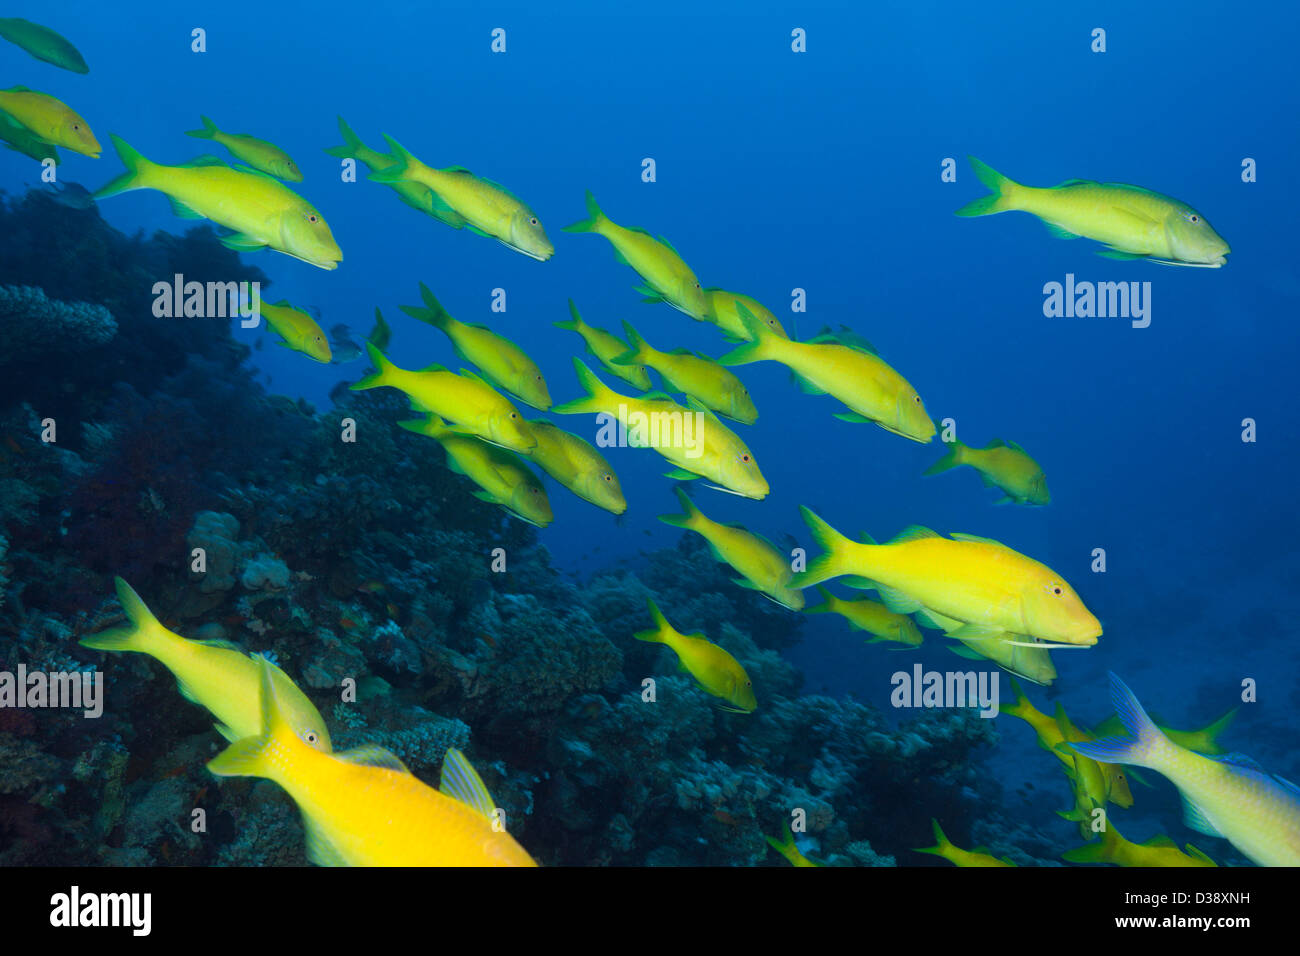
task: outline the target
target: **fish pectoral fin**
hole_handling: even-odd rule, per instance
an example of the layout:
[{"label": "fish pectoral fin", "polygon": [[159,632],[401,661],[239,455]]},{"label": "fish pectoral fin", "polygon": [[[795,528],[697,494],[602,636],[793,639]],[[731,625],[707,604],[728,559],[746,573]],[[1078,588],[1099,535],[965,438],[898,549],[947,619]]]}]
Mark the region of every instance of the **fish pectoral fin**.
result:
[{"label": "fish pectoral fin", "polygon": [[[826,395],[826,391],[806,378],[793,371],[790,373],[792,379],[799,389],[806,394],[813,395]],[[835,417],[850,421],[857,421],[857,418],[846,418],[845,416],[837,414]]]},{"label": "fish pectoral fin", "polygon": [[470,807],[489,819],[493,817],[496,807],[483,780],[461,751],[456,748],[449,748],[445,755],[439,783],[439,791],[448,796]]},{"label": "fish pectoral fin", "polygon": [[889,610],[903,614],[910,614],[922,608],[921,602],[896,589],[877,583],[876,589],[882,601]]},{"label": "fish pectoral fin", "polygon": [[675,468],[670,471],[663,474],[664,476],[674,480],[689,481],[701,478],[702,476],[688,471],[682,468]]},{"label": "fish pectoral fin", "polygon": [[188,219],[204,219],[206,217],[181,201],[172,197],[168,197],[172,208],[173,214],[178,217]]},{"label": "fish pectoral fin", "polygon": [[410,773],[409,769],[405,765],[397,756],[387,749],[373,745],[364,745],[347,751],[334,753],[333,758],[359,765],[387,769],[402,773]]},{"label": "fish pectoral fin", "polygon": [[1074,233],[1055,223],[1044,221],[1044,224],[1048,231],[1053,237],[1065,240],[1071,240],[1081,238],[1078,234]]},{"label": "fish pectoral fin", "polygon": [[1198,806],[1185,795],[1180,792],[1183,801],[1184,817],[1184,822],[1189,828],[1206,835],[1216,837],[1223,837],[1222,833],[1211,823],[1199,806]]},{"label": "fish pectoral fin", "polygon": [[265,248],[269,243],[243,233],[234,233],[228,236],[220,237],[220,242],[227,248],[237,251],[252,251]]},{"label": "fish pectoral fin", "polygon": [[488,232],[473,224],[467,222],[466,227],[468,230],[475,234],[483,237],[494,238]]},{"label": "fish pectoral fin", "polygon": [[1004,629],[989,625],[966,623],[961,627],[948,633],[948,637],[962,641],[1000,640],[1006,637],[1007,633]]},{"label": "fish pectoral fin", "polygon": [[232,743],[239,739],[235,731],[223,724],[217,723],[213,728],[226,740]]},{"label": "fish pectoral fin", "polygon": [[326,835],[324,831],[316,821],[304,814],[302,818],[305,833],[307,855],[310,861],[319,866],[339,867],[349,865]]},{"label": "fish pectoral fin", "polygon": [[1109,247],[1097,252],[1098,256],[1110,259],[1126,261],[1130,260],[1147,259],[1147,255],[1128,252]]}]

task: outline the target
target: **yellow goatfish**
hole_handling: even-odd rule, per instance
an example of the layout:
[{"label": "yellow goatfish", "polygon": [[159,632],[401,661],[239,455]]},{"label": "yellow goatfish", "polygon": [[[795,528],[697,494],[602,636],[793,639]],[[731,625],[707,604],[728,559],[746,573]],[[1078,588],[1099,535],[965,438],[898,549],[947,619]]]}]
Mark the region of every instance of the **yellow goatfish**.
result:
[{"label": "yellow goatfish", "polygon": [[461,322],[450,315],[422,281],[419,287],[425,307],[400,306],[405,313],[447,334],[460,358],[478,367],[484,378],[530,405],[543,411],[550,408],[551,400],[546,383],[538,365],[520,348],[508,339],[483,326]]},{"label": "yellow goatfish", "polygon": [[705,539],[716,559],[729,565],[743,576],[732,580],[739,586],[757,591],[782,606],[797,611],[804,607],[804,597],[801,590],[789,586],[792,575],[791,562],[768,541],[738,525],[725,525],[708,518],[679,487],[674,489],[685,514],[660,515],[658,520],[666,524],[696,532]]},{"label": "yellow goatfish", "polygon": [[668,391],[686,394],[695,398],[713,411],[744,424],[754,424],[759,414],[748,391],[738,377],[712,359],[681,348],[667,354],[655,349],[641,337],[629,322],[623,321],[623,327],[632,348],[612,360],[614,364],[652,368],[660,374]]},{"label": "yellow goatfish", "polygon": [[57,167],[62,161],[55,146],[51,145],[11,118],[6,113],[0,112],[0,143],[12,150],[23,154],[40,162],[50,158]]},{"label": "yellow goatfish", "polygon": [[936,842],[935,847],[915,849],[916,852],[939,856],[959,867],[1014,867],[1017,865],[1006,858],[996,858],[980,848],[965,850],[957,847],[948,840],[936,819],[932,819],[932,827]]},{"label": "yellow goatfish", "polygon": [[852,412],[836,414],[836,418],[855,423],[873,423],[886,430],[921,443],[928,443],[937,431],[917,391],[878,355],[856,343],[848,344],[832,334],[819,336],[807,342],[798,342],[778,335],[754,317],[743,304],[736,304],[751,341],[720,357],[720,364],[731,366],[763,361],[777,361],[790,368],[801,388],[809,394],[830,394],[849,408]]},{"label": "yellow goatfish", "polygon": [[929,529],[913,525],[886,544],[858,543],[841,534],[805,506],[800,509],[815,541],[825,550],[794,581],[796,587],[807,587],[844,574],[868,579],[892,611],[910,614],[924,607],[967,624],[949,635],[957,639],[1006,638],[1005,632],[1043,641],[1072,645],[1093,645],[1102,632],[1101,625],[1066,581],[1052,569],[992,539],[957,533],[946,539]]},{"label": "yellow goatfish", "polygon": [[684,635],[674,629],[651,599],[647,603],[655,625],[653,629],[637,632],[633,636],[638,640],[666,645],[678,655],[680,669],[693,677],[706,692],[728,702],[719,705],[720,709],[735,713],[752,713],[757,707],[752,682],[742,666],[726,650],[711,642],[700,632]]},{"label": "yellow goatfish", "polygon": [[[390,187],[404,203],[421,212],[427,214],[456,229],[463,228],[466,224],[465,218],[439,200],[436,194],[425,184],[406,180],[398,180],[383,184]],[[341,146],[325,148],[326,154],[339,158],[356,160],[362,163],[372,172],[394,166],[397,157],[366,146],[340,115],[337,122],[345,143]]]},{"label": "yellow goatfish", "polygon": [[407,394],[416,410],[432,413],[484,439],[509,450],[526,453],[536,446],[536,439],[519,411],[485,381],[467,370],[457,374],[436,365],[421,371],[404,370],[393,365],[373,343],[367,342],[365,347],[376,370],[349,387],[352,391],[381,387],[393,387]]},{"label": "yellow goatfish", "polygon": [[573,301],[569,299],[569,308],[573,319],[552,323],[559,328],[577,332],[583,339],[589,352],[599,360],[606,370],[643,391],[650,389],[652,384],[647,370],[642,366],[628,366],[615,364],[614,359],[628,352],[628,344],[606,330],[591,326],[584,322]]},{"label": "yellow goatfish", "polygon": [[773,313],[750,296],[729,292],[716,287],[711,287],[704,290],[710,311],[705,319],[715,324],[729,340],[738,342],[751,341],[751,335],[745,327],[738,307],[743,305],[747,311],[780,337],[790,338],[786,331]]},{"label": "yellow goatfish", "polygon": [[169,197],[175,214],[184,218],[206,218],[237,232],[220,238],[223,245],[237,251],[251,251],[268,247],[325,270],[334,270],[343,256],[322,216],[312,205],[268,174],[236,169],[214,159],[200,159],[189,165],[168,166],[151,162],[118,137],[110,134],[112,141],[128,171],[93,194],[97,200],[135,189],[154,189]]},{"label": "yellow goatfish", "polygon": [[438,790],[415,778],[395,755],[379,747],[369,746],[326,755],[305,744],[301,728],[285,710],[268,666],[263,666],[261,677],[261,725],[257,734],[238,740],[206,765],[217,776],[250,776],[271,779],[288,793],[302,813],[309,860],[323,866],[530,866],[537,865],[513,837],[494,822],[500,817],[479,775],[457,749],[448,749]]},{"label": "yellow goatfish", "polygon": [[1216,867],[1216,863],[1203,852],[1191,844],[1187,844],[1185,853],[1167,836],[1160,835],[1141,843],[1134,843],[1124,838],[1108,818],[1099,841],[1064,852],[1062,859],[1075,863],[1107,863],[1125,867]]},{"label": "yellow goatfish", "polygon": [[[219,722],[215,728],[225,739],[233,741],[258,732],[261,726],[260,683],[260,658],[252,658],[229,641],[191,641],[163,627],[137,594],[122,578],[115,578],[117,595],[131,625],[112,629],[80,639],[83,647],[114,652],[140,652],[155,658],[174,674],[183,697],[208,709]],[[331,748],[330,736],[321,715],[309,699],[278,666],[264,662],[284,708],[299,729],[306,745],[328,753]]]},{"label": "yellow goatfish", "polygon": [[626,512],[627,504],[617,476],[608,462],[589,442],[542,419],[527,422],[538,443],[529,453],[529,457],[553,478],[572,492],[587,501],[615,514]]},{"label": "yellow goatfish", "polygon": [[924,641],[917,624],[905,615],[895,613],[880,603],[866,599],[844,599],[837,596],[824,587],[817,587],[825,603],[805,609],[807,613],[835,613],[845,618],[852,629],[870,633],[874,637],[868,642],[892,641],[911,646],[918,646]]},{"label": "yellow goatfish", "polygon": [[37,59],[79,74],[86,74],[90,71],[80,52],[67,40],[52,29],[22,18],[0,18],[0,36],[18,46]]},{"label": "yellow goatfish", "polygon": [[1168,778],[1184,799],[1184,824],[1200,833],[1226,838],[1240,853],[1262,866],[1300,866],[1300,787],[1268,773],[1251,760],[1236,754],[1217,758],[1201,755],[1173,743],[1151,720],[1129,688],[1114,673],[1110,674],[1111,701],[1129,737],[1068,744],[1078,753],[1097,761],[1120,763],[1149,768]]},{"label": "yellow goatfish", "polygon": [[969,465],[979,472],[985,485],[1000,488],[1005,494],[997,503],[1002,504],[1011,502],[1028,505],[1046,505],[1050,503],[1050,495],[1042,468],[1016,443],[995,439],[983,448],[973,448],[955,440],[948,444],[948,449],[942,458],[922,473],[928,477],[962,465]]},{"label": "yellow goatfish", "polygon": [[446,451],[448,468],[455,473],[465,475],[482,489],[474,492],[474,496],[486,502],[499,505],[522,520],[539,527],[546,527],[554,520],[548,497],[538,478],[515,453],[488,443],[475,436],[458,433],[434,414],[422,419],[397,422],[404,429],[436,439]]},{"label": "yellow goatfish", "polygon": [[587,396],[558,406],[553,410],[559,414],[596,413],[605,417],[601,430],[614,430],[615,422],[626,431],[626,444],[635,447],[651,447],[676,467],[666,475],[677,480],[691,480],[702,476],[714,482],[711,488],[755,499],[763,499],[771,490],[747,446],[710,411],[695,399],[690,399],[685,408],[661,393],[632,397],[615,392],[598,379],[578,358],[572,361]]},{"label": "yellow goatfish", "polygon": [[[951,651],[961,657],[974,660],[986,659],[992,661],[1008,672],[1041,685],[1050,685],[1058,677],[1048,649],[1044,647],[1026,646],[1032,643],[1015,634],[990,635],[985,638],[964,641],[959,638],[961,647],[949,646]],[[921,626],[941,630],[948,636],[964,627],[965,623],[925,608],[915,611],[915,619]]]},{"label": "yellow goatfish", "polygon": [[52,96],[20,86],[0,91],[0,110],[43,142],[62,147],[92,158],[99,158],[102,148],[85,120],[65,104]]},{"label": "yellow goatfish", "polygon": [[817,867],[823,865],[808,859],[797,846],[793,833],[787,830],[784,841],[779,841],[774,838],[765,835],[765,840],[774,850],[788,861],[794,867]]},{"label": "yellow goatfish", "polygon": [[273,144],[247,134],[234,134],[221,131],[208,116],[200,116],[204,128],[185,132],[187,136],[212,140],[224,146],[230,153],[256,170],[285,181],[301,182],[304,176],[291,158],[281,149]]},{"label": "yellow goatfish", "polygon": [[393,164],[368,176],[371,181],[389,184],[405,181],[423,184],[433,192],[432,202],[435,209],[448,209],[464,219],[467,228],[475,234],[496,239],[504,245],[539,261],[547,261],[555,252],[537,216],[523,201],[499,184],[475,175],[461,166],[437,169],[428,166],[415,157],[390,136],[384,135],[394,158]]},{"label": "yellow goatfish", "polygon": [[327,364],[332,361],[332,352],[326,335],[312,316],[291,306],[286,299],[276,303],[262,302],[259,307],[260,315],[265,318],[270,328],[282,337],[278,344],[300,352],[319,362]]},{"label": "yellow goatfish", "polygon": [[1166,265],[1217,268],[1225,264],[1230,248],[1198,211],[1176,199],[1137,186],[1073,179],[1049,188],[1028,187],[1012,181],[974,157],[968,157],[979,179],[992,192],[967,204],[955,213],[961,217],[976,217],[1014,210],[1026,211],[1044,221],[1052,235],[1066,240],[1084,236],[1107,245],[1098,255],[1118,260],[1144,259]]},{"label": "yellow goatfish", "polygon": [[674,248],[662,236],[657,239],[643,229],[624,227],[613,222],[601,210],[590,191],[586,195],[588,218],[564,227],[563,231],[574,233],[589,233],[602,236],[611,243],[617,260],[635,270],[645,281],[645,285],[636,287],[650,301],[662,301],[696,320],[707,320],[710,313],[705,295],[698,279]]}]

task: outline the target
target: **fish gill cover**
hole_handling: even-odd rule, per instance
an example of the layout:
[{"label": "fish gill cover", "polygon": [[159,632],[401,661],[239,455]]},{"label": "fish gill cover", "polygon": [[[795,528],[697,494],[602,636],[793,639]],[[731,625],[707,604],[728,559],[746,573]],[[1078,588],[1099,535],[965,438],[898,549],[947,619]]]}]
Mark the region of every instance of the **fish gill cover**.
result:
[{"label": "fish gill cover", "polygon": [[[834,3],[804,10],[571,16],[404,8],[401,31],[374,11],[225,3],[182,30],[161,3],[137,3],[130,22],[77,2],[1,20],[0,213],[0,864],[174,866],[395,864],[983,866],[1300,864],[1297,611],[1294,267],[1285,209],[1297,209],[1296,130],[1297,85],[1285,80],[1298,14],[1280,9],[1225,23],[1183,4],[1071,19],[1041,7],[879,13]],[[347,39],[347,84],[260,68],[316,56]],[[1197,96],[1183,105],[1132,94],[1171,74]]]}]

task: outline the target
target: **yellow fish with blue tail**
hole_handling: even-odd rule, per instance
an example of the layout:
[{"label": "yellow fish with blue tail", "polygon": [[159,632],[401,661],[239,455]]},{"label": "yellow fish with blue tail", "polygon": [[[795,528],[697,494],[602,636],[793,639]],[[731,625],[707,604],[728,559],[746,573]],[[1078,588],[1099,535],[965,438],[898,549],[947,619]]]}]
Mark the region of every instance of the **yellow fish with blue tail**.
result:
[{"label": "yellow fish with blue tail", "polygon": [[1175,785],[1184,801],[1184,821],[1189,828],[1205,834],[1225,838],[1242,854],[1262,866],[1300,866],[1300,788],[1291,782],[1267,773],[1251,759],[1235,754],[1213,757],[1198,754],[1174,743],[1154,724],[1130,689],[1113,672],[1109,676],[1112,705],[1129,736],[1068,744],[1074,751],[1094,760],[1128,764],[1155,770]]},{"label": "yellow fish with blue tail", "polygon": [[286,299],[275,303],[261,302],[258,313],[267,321],[269,327],[282,337],[276,344],[298,351],[319,362],[327,364],[332,360],[332,352],[327,336],[313,317],[307,313],[291,306]]},{"label": "yellow fish with blue tail", "polygon": [[652,385],[647,368],[640,366],[614,364],[614,359],[625,354],[629,348],[627,343],[605,330],[588,324],[583,320],[573,301],[569,299],[569,309],[573,319],[553,323],[555,327],[576,332],[583,338],[588,351],[598,359],[607,371],[643,391],[649,390]]},{"label": "yellow fish with blue tail", "polygon": [[1029,187],[1015,182],[974,157],[968,157],[977,177],[991,192],[956,210],[956,216],[977,217],[1015,210],[1028,212],[1043,221],[1053,236],[1064,239],[1087,237],[1107,246],[1099,255],[1114,259],[1142,259],[1166,265],[1208,268],[1218,268],[1225,264],[1230,247],[1199,212],[1183,202],[1142,187],[1075,179],[1047,188]]},{"label": "yellow fish with blue tail", "polygon": [[657,239],[646,230],[621,226],[608,218],[600,208],[590,191],[585,194],[588,218],[564,227],[563,231],[573,233],[588,233],[601,236],[611,242],[616,259],[636,271],[646,283],[635,288],[646,297],[646,301],[664,302],[694,319],[704,321],[710,314],[708,302],[698,279],[677,251],[661,236]]},{"label": "yellow fish with blue tail", "polygon": [[752,682],[741,664],[726,650],[708,640],[702,633],[682,634],[673,628],[652,600],[647,601],[655,628],[634,633],[634,638],[641,641],[664,644],[677,654],[681,670],[691,675],[706,692],[725,701],[719,708],[728,712],[749,714],[757,708]]},{"label": "yellow fish with blue tail", "polygon": [[740,586],[757,591],[788,610],[801,610],[805,602],[802,590],[789,586],[793,573],[790,560],[764,538],[738,525],[725,525],[707,517],[679,486],[674,489],[684,513],[660,515],[658,520],[666,524],[695,532],[705,539],[716,559],[729,565],[743,576],[732,581]]},{"label": "yellow fish with blue tail", "polygon": [[220,238],[223,245],[236,251],[253,251],[268,247],[322,269],[333,270],[344,257],[323,217],[311,204],[270,175],[247,169],[236,169],[214,158],[204,157],[182,166],[168,166],[150,161],[116,135],[109,136],[128,171],[94,193],[96,201],[136,189],[154,189],[167,196],[175,214],[183,218],[206,218],[236,232]]},{"label": "yellow fish with blue tail", "polygon": [[528,404],[543,411],[550,409],[551,401],[547,385],[538,365],[516,344],[484,326],[461,322],[450,315],[422,281],[420,289],[424,307],[400,306],[405,313],[437,329],[447,335],[458,355],[478,368],[484,378]]},{"label": "yellow fish with blue tail", "polygon": [[324,754],[305,743],[301,729],[284,709],[268,665],[261,663],[261,725],[258,733],[238,740],[206,765],[217,776],[253,776],[271,780],[283,788],[299,807],[306,833],[308,858],[322,866],[536,866],[529,854],[497,822],[496,810],[479,775],[458,750],[448,749],[438,790],[420,781],[390,751],[371,746],[333,754]]},{"label": "yellow fish with blue tail", "polygon": [[982,867],[989,868],[1018,866],[1007,858],[997,858],[980,848],[966,850],[955,846],[947,837],[936,819],[932,819],[932,828],[937,844],[933,847],[916,849],[915,852],[937,855],[959,867]]},{"label": "yellow fish with blue tail", "polygon": [[390,136],[385,135],[393,157],[392,165],[371,173],[368,178],[373,181],[388,184],[411,182],[426,185],[431,191],[432,208],[436,210],[448,209],[464,221],[466,228],[477,235],[494,238],[509,248],[542,262],[554,256],[554,249],[539,219],[529,206],[503,186],[474,174],[464,167],[433,168],[420,161]]},{"label": "yellow fish with blue tail", "polygon": [[[216,729],[229,741],[257,733],[261,726],[261,663],[227,641],[191,641],[163,627],[136,592],[121,578],[115,578],[117,596],[131,624],[108,630],[80,639],[81,646],[104,651],[144,653],[161,662],[175,677],[183,697],[208,709],[218,721]],[[330,736],[321,715],[307,697],[278,666],[264,662],[286,712],[300,729],[306,745],[328,753],[331,748]]]}]

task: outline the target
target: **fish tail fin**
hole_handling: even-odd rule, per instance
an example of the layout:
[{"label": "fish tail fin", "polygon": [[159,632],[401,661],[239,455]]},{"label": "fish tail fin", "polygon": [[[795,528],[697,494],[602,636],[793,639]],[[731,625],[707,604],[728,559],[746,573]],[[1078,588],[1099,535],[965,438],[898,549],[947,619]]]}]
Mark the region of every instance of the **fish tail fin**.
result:
[{"label": "fish tail fin", "polygon": [[421,282],[420,287],[421,296],[424,303],[424,307],[401,306],[402,311],[414,318],[445,332],[454,319],[440,303],[425,283]]},{"label": "fish tail fin", "polygon": [[1008,680],[1014,696],[1012,703],[1000,705],[1000,712],[1022,719],[1026,719],[1029,712],[1035,708],[1024,692],[1022,687],[1016,678],[1013,676]]},{"label": "fish tail fin", "polygon": [[954,439],[948,446],[943,456],[923,472],[923,476],[929,476],[941,473],[964,463],[964,453],[967,447],[958,440]]},{"label": "fish tail fin", "polygon": [[394,163],[380,170],[372,170],[367,177],[371,181],[383,183],[391,183],[400,181],[404,179],[413,157],[411,153],[389,135],[383,134],[385,140],[389,146]]},{"label": "fish tail fin", "polygon": [[834,609],[833,606],[836,600],[836,596],[825,587],[821,585],[817,585],[817,591],[822,596],[824,603],[813,607],[804,608],[805,613],[832,613]]},{"label": "fish tail fin", "polygon": [[325,148],[325,152],[329,155],[341,158],[355,158],[358,152],[364,145],[357,134],[346,122],[342,116],[338,116],[338,124],[340,133],[345,141],[341,146]]},{"label": "fish tail fin", "polygon": [[271,777],[274,769],[265,755],[266,748],[287,731],[287,724],[282,713],[274,684],[270,662],[263,657],[254,656],[259,667],[260,677],[261,734],[236,740],[223,752],[208,762],[207,767],[216,776],[240,776]]},{"label": "fish tail fin", "polygon": [[702,512],[678,485],[674,490],[683,509],[684,514],[668,514],[658,516],[658,520],[669,525],[694,531],[705,517]]},{"label": "fish tail fin", "polygon": [[811,509],[801,505],[800,510],[814,540],[824,553],[820,555],[809,563],[805,571],[795,574],[792,579],[791,586],[797,588],[805,588],[846,573],[844,562],[844,551],[847,546],[855,544],[814,513]]},{"label": "fish tail fin", "polygon": [[436,414],[429,413],[426,417],[395,422],[399,427],[417,434],[439,439],[451,434],[452,430],[450,426]]},{"label": "fish tail fin", "polygon": [[1109,675],[1112,703],[1123,727],[1132,736],[1126,737],[1110,737],[1088,742],[1072,742],[1067,745],[1081,755],[1102,763],[1122,763],[1157,769],[1163,754],[1171,745],[1168,739],[1147,714],[1131,690],[1113,672]]},{"label": "fish tail fin", "polygon": [[386,348],[391,339],[391,328],[387,323],[378,307],[375,307],[375,314],[376,324],[367,337],[368,341],[382,351]]},{"label": "fish tail fin", "polygon": [[110,139],[120,158],[126,167],[126,172],[99,189],[92,195],[95,200],[111,197],[123,192],[141,188],[148,188],[146,180],[147,173],[156,165],[150,161],[119,137],[110,133]]},{"label": "fish tail fin", "polygon": [[653,350],[628,321],[624,320],[622,325],[631,347],[627,351],[614,356],[610,360],[613,364],[622,365],[643,365]]},{"label": "fish tail fin", "polygon": [[394,374],[400,371],[374,344],[368,341],[366,345],[367,352],[376,370],[365,375],[353,385],[349,386],[350,390],[364,390],[380,387],[391,384]]},{"label": "fish tail fin", "polygon": [[555,327],[571,331],[580,331],[584,323],[580,314],[573,300],[569,298],[568,303],[569,310],[572,317],[570,320],[557,321],[553,323]]},{"label": "fish tail fin", "polygon": [[647,599],[647,605],[654,623],[655,628],[636,632],[632,635],[637,640],[655,643],[663,643],[662,631],[670,627],[666,619],[651,597]]},{"label": "fish tail fin", "polygon": [[560,414],[575,414],[600,412],[609,405],[608,397],[620,397],[610,389],[578,358],[574,357],[573,361],[579,382],[587,394],[583,397],[553,407],[550,411]]},{"label": "fish tail fin", "polygon": [[944,857],[955,848],[949,840],[939,824],[936,818],[932,818],[932,831],[937,844],[932,847],[918,848],[914,851]]},{"label": "fish tail fin", "polygon": [[778,338],[764,322],[760,321],[740,300],[735,300],[738,316],[750,340],[718,358],[717,363],[726,366],[737,366],[765,360],[772,358],[771,347],[773,340]]},{"label": "fish tail fin", "polygon": [[1231,723],[1237,714],[1240,708],[1233,708],[1215,721],[1198,731],[1197,735],[1203,738],[1207,745],[1206,751],[1214,754],[1222,753],[1223,749],[1218,739]]},{"label": "fish tail fin", "polygon": [[197,138],[210,139],[214,139],[219,130],[213,120],[206,116],[201,116],[201,120],[204,128],[196,130],[186,131],[185,135]]},{"label": "fish tail fin", "polygon": [[591,192],[587,190],[585,196],[588,218],[562,227],[562,231],[573,233],[599,232],[602,223],[608,221]]},{"label": "fish tail fin", "polygon": [[79,642],[81,646],[104,651],[152,653],[158,637],[168,632],[135,591],[122,578],[116,577],[115,582],[118,599],[129,620],[129,626],[110,629],[82,638]]},{"label": "fish tail fin", "polygon": [[1016,208],[1012,202],[1014,191],[1018,188],[1018,184],[971,155],[969,160],[976,175],[984,186],[990,190],[990,194],[973,200],[955,212],[956,216],[971,217],[995,214]]},{"label": "fish tail fin", "polygon": [[1101,839],[1097,842],[1091,843],[1069,850],[1062,854],[1062,859],[1068,862],[1079,863],[1113,863],[1116,859],[1116,853],[1120,844],[1120,837],[1117,831],[1108,822],[1100,834]]}]

